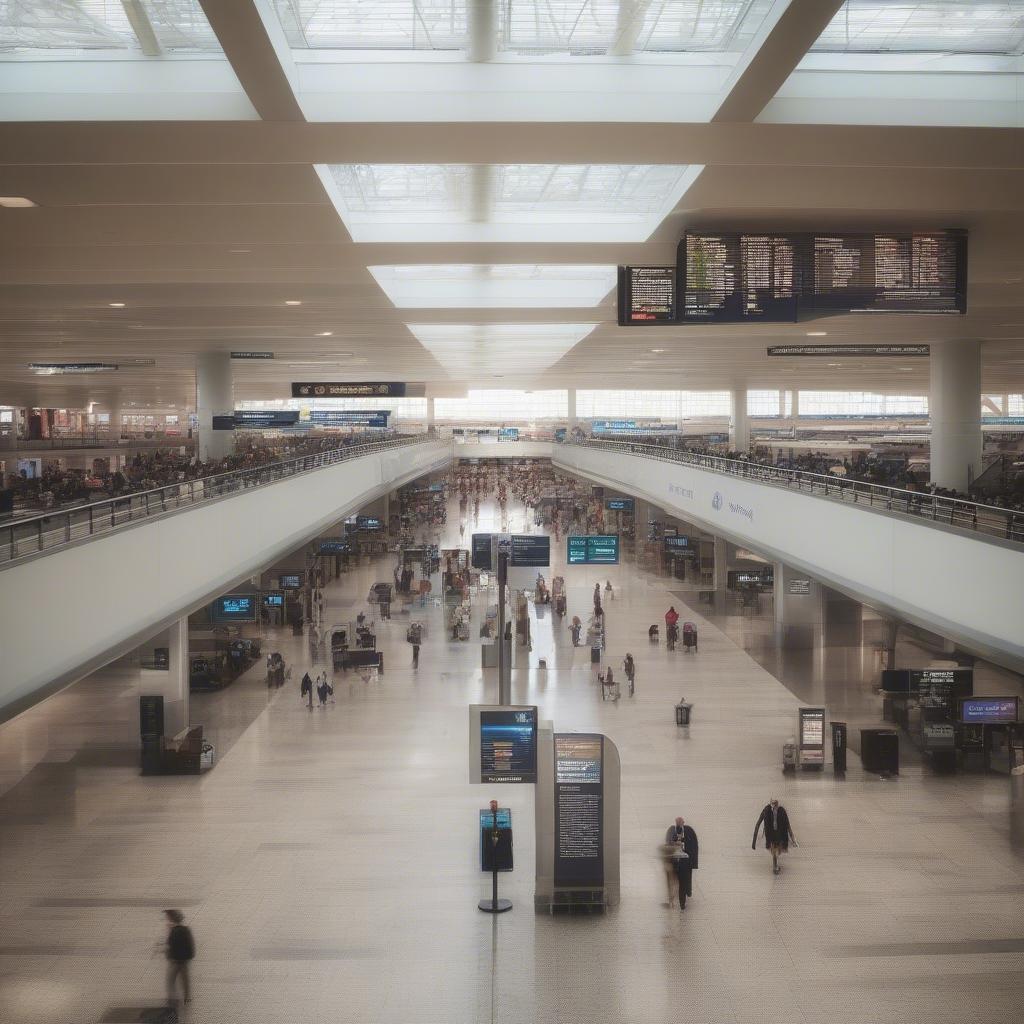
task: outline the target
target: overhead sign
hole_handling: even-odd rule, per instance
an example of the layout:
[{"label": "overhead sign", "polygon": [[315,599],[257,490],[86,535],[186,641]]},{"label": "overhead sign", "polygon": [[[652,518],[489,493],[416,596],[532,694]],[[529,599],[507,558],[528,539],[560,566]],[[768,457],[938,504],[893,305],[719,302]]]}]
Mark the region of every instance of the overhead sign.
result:
[{"label": "overhead sign", "polygon": [[311,410],[309,414],[309,422],[315,425],[324,426],[351,426],[356,425],[378,427],[387,427],[390,410],[375,410],[371,411],[351,410]]},{"label": "overhead sign", "polygon": [[909,344],[836,344],[832,345],[780,345],[767,347],[767,355],[771,357],[784,356],[788,357],[801,356],[824,357],[876,357],[927,358],[930,354],[930,346],[926,344],[917,345]]},{"label": "overhead sign", "polygon": [[512,535],[510,565],[514,567],[546,567],[550,565],[550,538],[545,535]]},{"label": "overhead sign", "polygon": [[471,538],[471,567],[486,571],[493,571],[493,567],[491,534],[473,534]]},{"label": "overhead sign", "polygon": [[117,371],[120,367],[116,364],[101,362],[76,362],[54,363],[31,362],[28,367],[38,375],[88,374]]},{"label": "overhead sign", "polygon": [[403,382],[293,382],[291,386],[292,397],[407,397],[407,384]]},{"label": "overhead sign", "polygon": [[318,553],[322,555],[325,554],[341,554],[346,553],[350,550],[348,542],[343,538],[321,538],[318,542]]},{"label": "overhead sign", "polygon": [[969,668],[946,669],[940,668],[927,668],[910,671],[910,687],[912,693],[916,693],[919,705],[924,709],[942,710],[951,718],[956,709],[957,699],[973,696],[973,670]]},{"label": "overhead sign", "polygon": [[554,885],[560,886],[600,887],[604,882],[603,843],[603,736],[598,734],[573,734],[557,733],[553,736],[555,768],[555,850]]},{"label": "overhead sign", "polygon": [[299,421],[299,412],[295,410],[235,410],[233,417],[234,426],[238,428],[261,429],[296,426]]},{"label": "overhead sign", "polygon": [[671,324],[677,321],[676,281],[678,268],[672,266],[647,266],[643,267],[619,266],[617,295],[618,307],[618,322],[620,326]]},{"label": "overhead sign", "polygon": [[619,564],[619,535],[588,535],[586,536],[568,536],[567,541],[567,564],[572,565],[596,565]]},{"label": "overhead sign", "polygon": [[271,351],[233,351],[229,353],[231,359],[244,360],[265,360],[274,358],[274,353]]},{"label": "overhead sign", "polygon": [[606,510],[633,513],[635,505],[635,499],[631,498],[611,498],[606,500],[605,506]]}]

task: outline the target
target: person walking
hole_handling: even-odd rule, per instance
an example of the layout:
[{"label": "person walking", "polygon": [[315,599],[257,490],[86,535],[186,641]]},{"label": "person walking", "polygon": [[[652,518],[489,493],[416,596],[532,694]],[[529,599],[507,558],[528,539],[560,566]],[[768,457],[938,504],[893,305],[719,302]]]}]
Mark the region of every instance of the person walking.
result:
[{"label": "person walking", "polygon": [[624,669],[628,684],[629,697],[633,697],[635,690],[635,663],[631,653],[627,653],[624,662]]},{"label": "person walking", "polygon": [[[667,869],[674,874],[680,909],[685,908],[687,896],[692,896],[692,874],[699,866],[699,846],[697,834],[691,826],[687,825],[682,817],[677,817],[674,824],[669,827],[666,833],[665,845],[671,852],[667,862]],[[669,901],[671,906],[672,898],[672,880],[669,879]]]},{"label": "person walking", "polygon": [[574,616],[571,623],[570,628],[572,643],[574,647],[578,647],[580,643],[580,639],[582,627],[582,622],[578,616]]},{"label": "person walking", "polygon": [[668,649],[673,651],[678,635],[678,625],[679,615],[672,605],[665,614],[664,619],[666,626],[666,637]]},{"label": "person walking", "polygon": [[317,679],[316,690],[320,707],[325,709],[327,701],[327,683],[322,674]]},{"label": "person walking", "polygon": [[310,710],[312,710],[313,704],[313,682],[308,672],[303,675],[300,685],[300,697],[307,697]]},{"label": "person walking", "polygon": [[781,870],[780,856],[788,850],[790,840],[795,847],[799,845],[792,831],[787,811],[774,796],[763,809],[755,825],[751,849],[756,849],[758,833],[763,824],[765,845],[772,855],[773,874],[779,874]]},{"label": "person walking", "polygon": [[601,589],[599,581],[595,586],[593,594],[593,601],[595,612],[601,609]]},{"label": "person walking", "polygon": [[195,944],[190,928],[184,924],[184,917],[181,911],[176,909],[168,909],[164,911],[168,926],[168,933],[165,947],[167,963],[167,993],[168,1005],[173,1008],[178,1004],[177,993],[179,980],[184,1003],[188,1004],[191,1000],[189,965],[195,955]]}]

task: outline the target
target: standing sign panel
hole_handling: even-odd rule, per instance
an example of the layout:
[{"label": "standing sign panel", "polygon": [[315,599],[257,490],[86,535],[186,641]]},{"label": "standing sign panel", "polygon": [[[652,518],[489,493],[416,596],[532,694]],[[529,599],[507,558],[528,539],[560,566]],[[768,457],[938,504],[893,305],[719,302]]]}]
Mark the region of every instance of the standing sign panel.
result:
[{"label": "standing sign panel", "polygon": [[820,707],[799,708],[799,758],[801,766],[824,766],[824,731],[825,709]]},{"label": "standing sign panel", "polygon": [[535,784],[537,776],[537,706],[500,706],[470,705],[470,783]]},{"label": "standing sign panel", "polygon": [[604,883],[603,838],[603,736],[599,734],[554,734],[555,788],[555,853],[554,882],[556,886],[583,887],[601,887]]}]

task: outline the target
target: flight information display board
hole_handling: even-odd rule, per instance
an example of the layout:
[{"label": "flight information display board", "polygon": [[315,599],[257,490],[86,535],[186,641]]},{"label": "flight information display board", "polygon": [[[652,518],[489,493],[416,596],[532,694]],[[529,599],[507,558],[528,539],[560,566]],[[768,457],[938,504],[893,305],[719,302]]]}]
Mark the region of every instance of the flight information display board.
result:
[{"label": "flight information display board", "polygon": [[677,322],[677,272],[674,266],[650,266],[644,267],[618,266],[618,322],[620,326],[671,324]]},{"label": "flight information display board", "polygon": [[966,232],[957,229],[931,232],[835,233],[689,233],[681,240],[678,255],[678,274],[680,282],[679,321],[686,322],[796,321],[803,314],[857,312],[966,313]]},{"label": "flight information display board", "polygon": [[480,708],[480,781],[484,783],[536,783],[537,765],[537,712],[535,707],[497,710]]},{"label": "flight information display board", "polygon": [[633,513],[635,505],[635,499],[631,498],[611,498],[606,500],[605,505],[606,510]]},{"label": "flight information display board", "polygon": [[596,734],[557,734],[553,737],[555,765],[555,851],[554,882],[556,886],[598,887],[604,885],[603,842],[603,736]]},{"label": "flight information display board", "polygon": [[910,692],[916,694],[920,708],[943,712],[951,720],[958,709],[957,704],[959,699],[973,696],[973,670],[969,668],[928,668],[910,671]]},{"label": "flight information display board", "polygon": [[511,550],[510,565],[514,567],[547,567],[550,563],[550,538],[545,535],[517,535],[513,534],[511,538]]},{"label": "flight information display board", "polygon": [[241,595],[226,595],[216,599],[212,605],[212,619],[216,622],[255,622],[257,615],[257,596],[253,594],[245,594]]},{"label": "flight information display board", "polygon": [[618,564],[619,560],[619,535],[587,535],[585,536],[568,536],[567,541],[567,564],[572,565],[595,565]]}]

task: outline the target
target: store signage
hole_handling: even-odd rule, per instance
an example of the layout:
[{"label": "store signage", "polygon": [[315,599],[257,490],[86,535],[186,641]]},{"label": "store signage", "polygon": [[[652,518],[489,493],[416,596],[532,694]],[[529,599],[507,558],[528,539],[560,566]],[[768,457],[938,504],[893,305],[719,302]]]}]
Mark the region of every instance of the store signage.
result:
[{"label": "store signage", "polygon": [[797,596],[806,596],[810,594],[811,588],[811,580],[804,578],[792,578],[787,581],[787,591],[790,595]]},{"label": "store signage", "polygon": [[555,851],[554,882],[556,886],[600,887],[604,884],[603,841],[603,736],[596,734],[556,733],[553,738],[555,766]]},{"label": "store signage", "polygon": [[930,346],[926,344],[838,344],[834,345],[786,345],[768,346],[767,355],[771,357],[787,356],[854,357],[874,357],[927,358],[930,354]]},{"label": "store signage", "polygon": [[973,697],[960,700],[960,721],[966,724],[993,724],[1014,723],[1018,721],[1019,713],[1019,696],[1002,696],[1000,697]]},{"label": "store signage", "polygon": [[615,535],[588,535],[586,536],[568,536],[567,541],[567,565],[598,565],[619,564],[619,537]]},{"label": "store signage", "polygon": [[102,362],[77,362],[55,363],[30,362],[28,367],[38,375],[88,374],[119,371],[120,365]]},{"label": "store signage", "polygon": [[275,358],[273,351],[233,351],[229,353],[231,359],[244,360],[266,360]]},{"label": "store signage", "polygon": [[403,382],[292,382],[291,387],[292,397],[405,397],[407,393],[407,384]]}]

